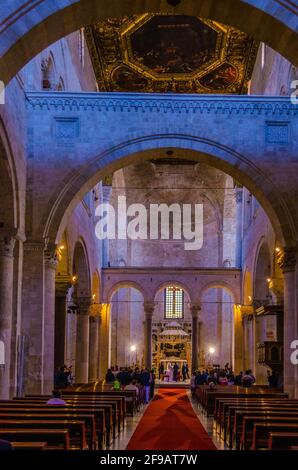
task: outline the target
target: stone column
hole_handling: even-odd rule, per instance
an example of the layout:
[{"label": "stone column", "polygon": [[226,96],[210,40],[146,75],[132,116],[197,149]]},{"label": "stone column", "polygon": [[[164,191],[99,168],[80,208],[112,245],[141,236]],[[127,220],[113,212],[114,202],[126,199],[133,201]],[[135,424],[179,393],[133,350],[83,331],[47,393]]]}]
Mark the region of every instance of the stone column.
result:
[{"label": "stone column", "polygon": [[241,268],[242,262],[242,242],[243,220],[243,213],[242,215],[243,209],[242,211],[243,205],[243,188],[241,187],[236,187],[235,189],[236,205],[236,241],[235,246],[236,244],[235,264],[237,268]]},{"label": "stone column", "polygon": [[71,287],[71,275],[57,275],[55,282],[55,358],[54,362],[55,366],[55,370],[60,366],[65,363],[66,355],[66,297],[68,289]]},{"label": "stone column", "polygon": [[242,310],[242,305],[234,305],[234,318],[233,337],[234,335],[233,342],[233,367],[234,371],[238,374],[239,372],[243,370],[243,333]]},{"label": "stone column", "polygon": [[89,324],[90,332],[90,336],[89,359],[89,382],[96,381],[98,378],[98,370],[99,348],[99,324],[100,320],[98,314],[90,317],[90,326]]},{"label": "stone column", "polygon": [[53,248],[47,248],[44,252],[44,294],[43,307],[42,348],[42,368],[41,366],[42,379],[41,394],[51,394],[54,382],[54,362],[55,340],[55,278],[58,261],[57,257],[56,248],[52,247]]},{"label": "stone column", "polygon": [[198,369],[199,365],[199,349],[198,344],[199,324],[198,326],[199,318],[199,313],[201,309],[200,305],[196,304],[192,304],[190,307],[191,312],[192,316],[192,359],[191,370],[193,371]]},{"label": "stone column", "polygon": [[[109,255],[109,240],[110,239],[106,238],[102,240],[102,267],[105,268],[109,266],[109,260],[110,262]],[[110,202],[111,195],[112,191],[112,185],[103,184],[102,189],[102,202],[105,204],[109,204]]]},{"label": "stone column", "polygon": [[297,398],[297,384],[295,387],[296,377],[295,370],[298,366],[291,363],[291,355],[293,351],[290,344],[295,340],[297,340],[297,328],[298,320],[297,322],[296,304],[297,286],[295,282],[296,277],[295,273],[297,257],[297,252],[290,249],[286,249],[280,256],[278,261],[284,275],[284,375],[283,379],[285,392],[289,393],[290,398]]},{"label": "stone column", "polygon": [[[11,355],[12,320],[13,294],[13,273],[14,261],[13,256],[15,241],[14,237],[1,237],[0,240],[0,342],[2,342],[2,348],[0,345],[0,351],[4,352],[4,357],[0,358],[0,399],[9,399],[10,379]],[[2,364],[2,360],[4,360],[4,364]]]},{"label": "stone column", "polygon": [[151,370],[152,366],[152,319],[154,311],[155,306],[154,302],[144,302],[145,322],[145,344],[144,357],[145,367],[150,370]]},{"label": "stone column", "polygon": [[77,333],[76,356],[75,379],[76,383],[88,383],[89,361],[89,310],[91,302],[91,296],[87,296],[85,297],[81,297],[77,299],[78,308],[77,323]]}]

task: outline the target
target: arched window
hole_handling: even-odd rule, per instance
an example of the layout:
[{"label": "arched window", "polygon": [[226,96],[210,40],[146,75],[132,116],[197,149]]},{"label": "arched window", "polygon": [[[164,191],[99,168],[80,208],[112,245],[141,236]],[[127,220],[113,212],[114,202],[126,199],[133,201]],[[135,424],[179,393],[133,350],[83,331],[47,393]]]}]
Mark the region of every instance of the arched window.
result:
[{"label": "arched window", "polygon": [[168,286],[164,291],[164,309],[165,319],[182,319],[184,315],[184,292],[181,288],[174,286]]}]

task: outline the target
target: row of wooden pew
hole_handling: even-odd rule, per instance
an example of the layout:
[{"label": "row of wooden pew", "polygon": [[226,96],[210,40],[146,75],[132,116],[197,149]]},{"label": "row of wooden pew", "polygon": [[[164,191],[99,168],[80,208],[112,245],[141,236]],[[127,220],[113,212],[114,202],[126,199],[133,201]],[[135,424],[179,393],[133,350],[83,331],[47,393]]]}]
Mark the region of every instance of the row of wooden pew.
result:
[{"label": "row of wooden pew", "polygon": [[287,394],[264,387],[253,387],[245,389],[241,387],[218,387],[214,391],[205,386],[199,386],[195,393],[202,411],[208,416],[214,416],[214,430],[230,449],[251,450],[267,449],[272,450],[280,450],[291,449],[298,445],[298,399],[288,399]]},{"label": "row of wooden pew", "polygon": [[67,389],[61,392],[67,405],[46,405],[49,396],[31,395],[11,400],[0,400],[0,439],[11,441],[16,449],[31,449],[92,450],[101,450],[110,447],[113,441],[124,429],[127,413],[133,414],[139,409],[140,404],[135,391],[127,390],[115,391],[102,386],[99,391],[89,387],[85,389],[79,388]]}]

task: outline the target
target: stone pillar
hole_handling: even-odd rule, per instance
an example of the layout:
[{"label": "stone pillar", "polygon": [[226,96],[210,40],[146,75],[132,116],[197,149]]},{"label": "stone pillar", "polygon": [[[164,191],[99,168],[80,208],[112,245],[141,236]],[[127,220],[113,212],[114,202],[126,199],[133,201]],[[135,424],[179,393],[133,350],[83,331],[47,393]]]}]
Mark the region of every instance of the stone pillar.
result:
[{"label": "stone pillar", "polygon": [[145,367],[150,370],[151,370],[152,366],[152,319],[154,311],[155,306],[154,302],[144,302],[145,322],[145,344],[144,357]]},{"label": "stone pillar", "polygon": [[0,240],[0,342],[4,342],[4,345],[0,346],[0,350],[4,349],[4,359],[4,364],[0,364],[0,399],[9,399],[10,381],[11,353],[12,323],[13,291],[13,273],[14,261],[13,256],[15,241],[15,239],[11,237],[1,237]]},{"label": "stone pillar", "polygon": [[108,368],[110,367],[110,351],[111,329],[111,320],[110,322],[111,304],[104,303],[99,305],[99,365],[99,369],[98,378],[104,379]]},{"label": "stone pillar", "polygon": [[54,361],[55,371],[56,371],[58,367],[64,364],[66,359],[66,297],[68,289],[71,287],[71,275],[57,275],[55,282],[55,357]]},{"label": "stone pillar", "polygon": [[243,221],[243,213],[242,215],[243,209],[242,211],[243,205],[243,188],[241,187],[235,187],[236,207],[236,249],[235,264],[237,268],[241,268],[242,264],[242,241]]},{"label": "stone pillar", "polygon": [[190,308],[192,316],[192,359],[191,370],[193,371],[198,369],[199,365],[199,349],[198,344],[199,324],[199,312],[201,309],[200,305],[196,304],[194,304],[190,306]]},{"label": "stone pillar", "polygon": [[[110,239],[106,238],[102,240],[102,267],[105,268],[109,266],[109,260],[110,262],[109,255],[109,240]],[[111,195],[112,191],[112,185],[103,184],[102,189],[102,202],[105,204],[109,204],[110,202]]]},{"label": "stone pillar", "polygon": [[290,398],[297,398],[298,392],[298,387],[296,384],[296,371],[297,365],[292,364],[291,359],[291,355],[293,351],[290,344],[295,340],[297,340],[297,327],[298,323],[296,309],[296,301],[297,289],[295,272],[297,257],[297,252],[290,249],[285,249],[278,261],[284,275],[284,375],[283,380],[285,392],[289,393]]},{"label": "stone pillar", "polygon": [[90,326],[89,324],[90,331],[90,335],[89,358],[89,382],[96,381],[98,378],[98,370],[99,348],[99,324],[100,320],[98,315],[94,316],[90,316]]},{"label": "stone pillar", "polygon": [[66,365],[72,365],[72,369],[75,374],[76,353],[77,333],[77,306],[73,303],[68,303],[67,309],[66,324],[66,353],[65,351],[66,357]]},{"label": "stone pillar", "polygon": [[233,368],[236,374],[243,370],[243,333],[242,310],[242,305],[234,305],[234,315],[233,338]]},{"label": "stone pillar", "polygon": [[55,278],[58,261],[55,247],[49,249],[48,247],[44,252],[44,283],[43,316],[42,339],[42,368],[41,366],[42,379],[41,394],[51,394],[54,382],[54,362],[55,340]]},{"label": "stone pillar", "polygon": [[81,297],[77,299],[78,308],[77,323],[77,333],[76,356],[75,379],[76,383],[88,383],[89,361],[89,310],[91,302],[90,295],[85,297]]}]

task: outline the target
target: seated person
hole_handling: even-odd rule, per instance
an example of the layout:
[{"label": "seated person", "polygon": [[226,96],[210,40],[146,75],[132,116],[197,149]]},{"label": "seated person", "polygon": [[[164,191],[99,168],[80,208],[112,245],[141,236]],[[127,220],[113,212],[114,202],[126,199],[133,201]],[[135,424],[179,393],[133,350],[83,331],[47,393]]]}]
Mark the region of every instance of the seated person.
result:
[{"label": "seated person", "polygon": [[13,446],[12,445],[9,441],[0,439],[0,451],[5,450],[14,450]]},{"label": "seated person", "polygon": [[61,397],[61,392],[58,390],[53,390],[52,394],[53,396],[53,398],[49,399],[46,404],[49,405],[66,405],[66,403]]},{"label": "seated person", "polygon": [[[130,383],[131,384],[126,385],[124,389],[127,390],[131,390],[136,392],[136,396],[138,399],[139,393],[139,388],[137,387],[137,383],[135,379]],[[133,401],[133,397],[125,397],[126,401]]]}]

